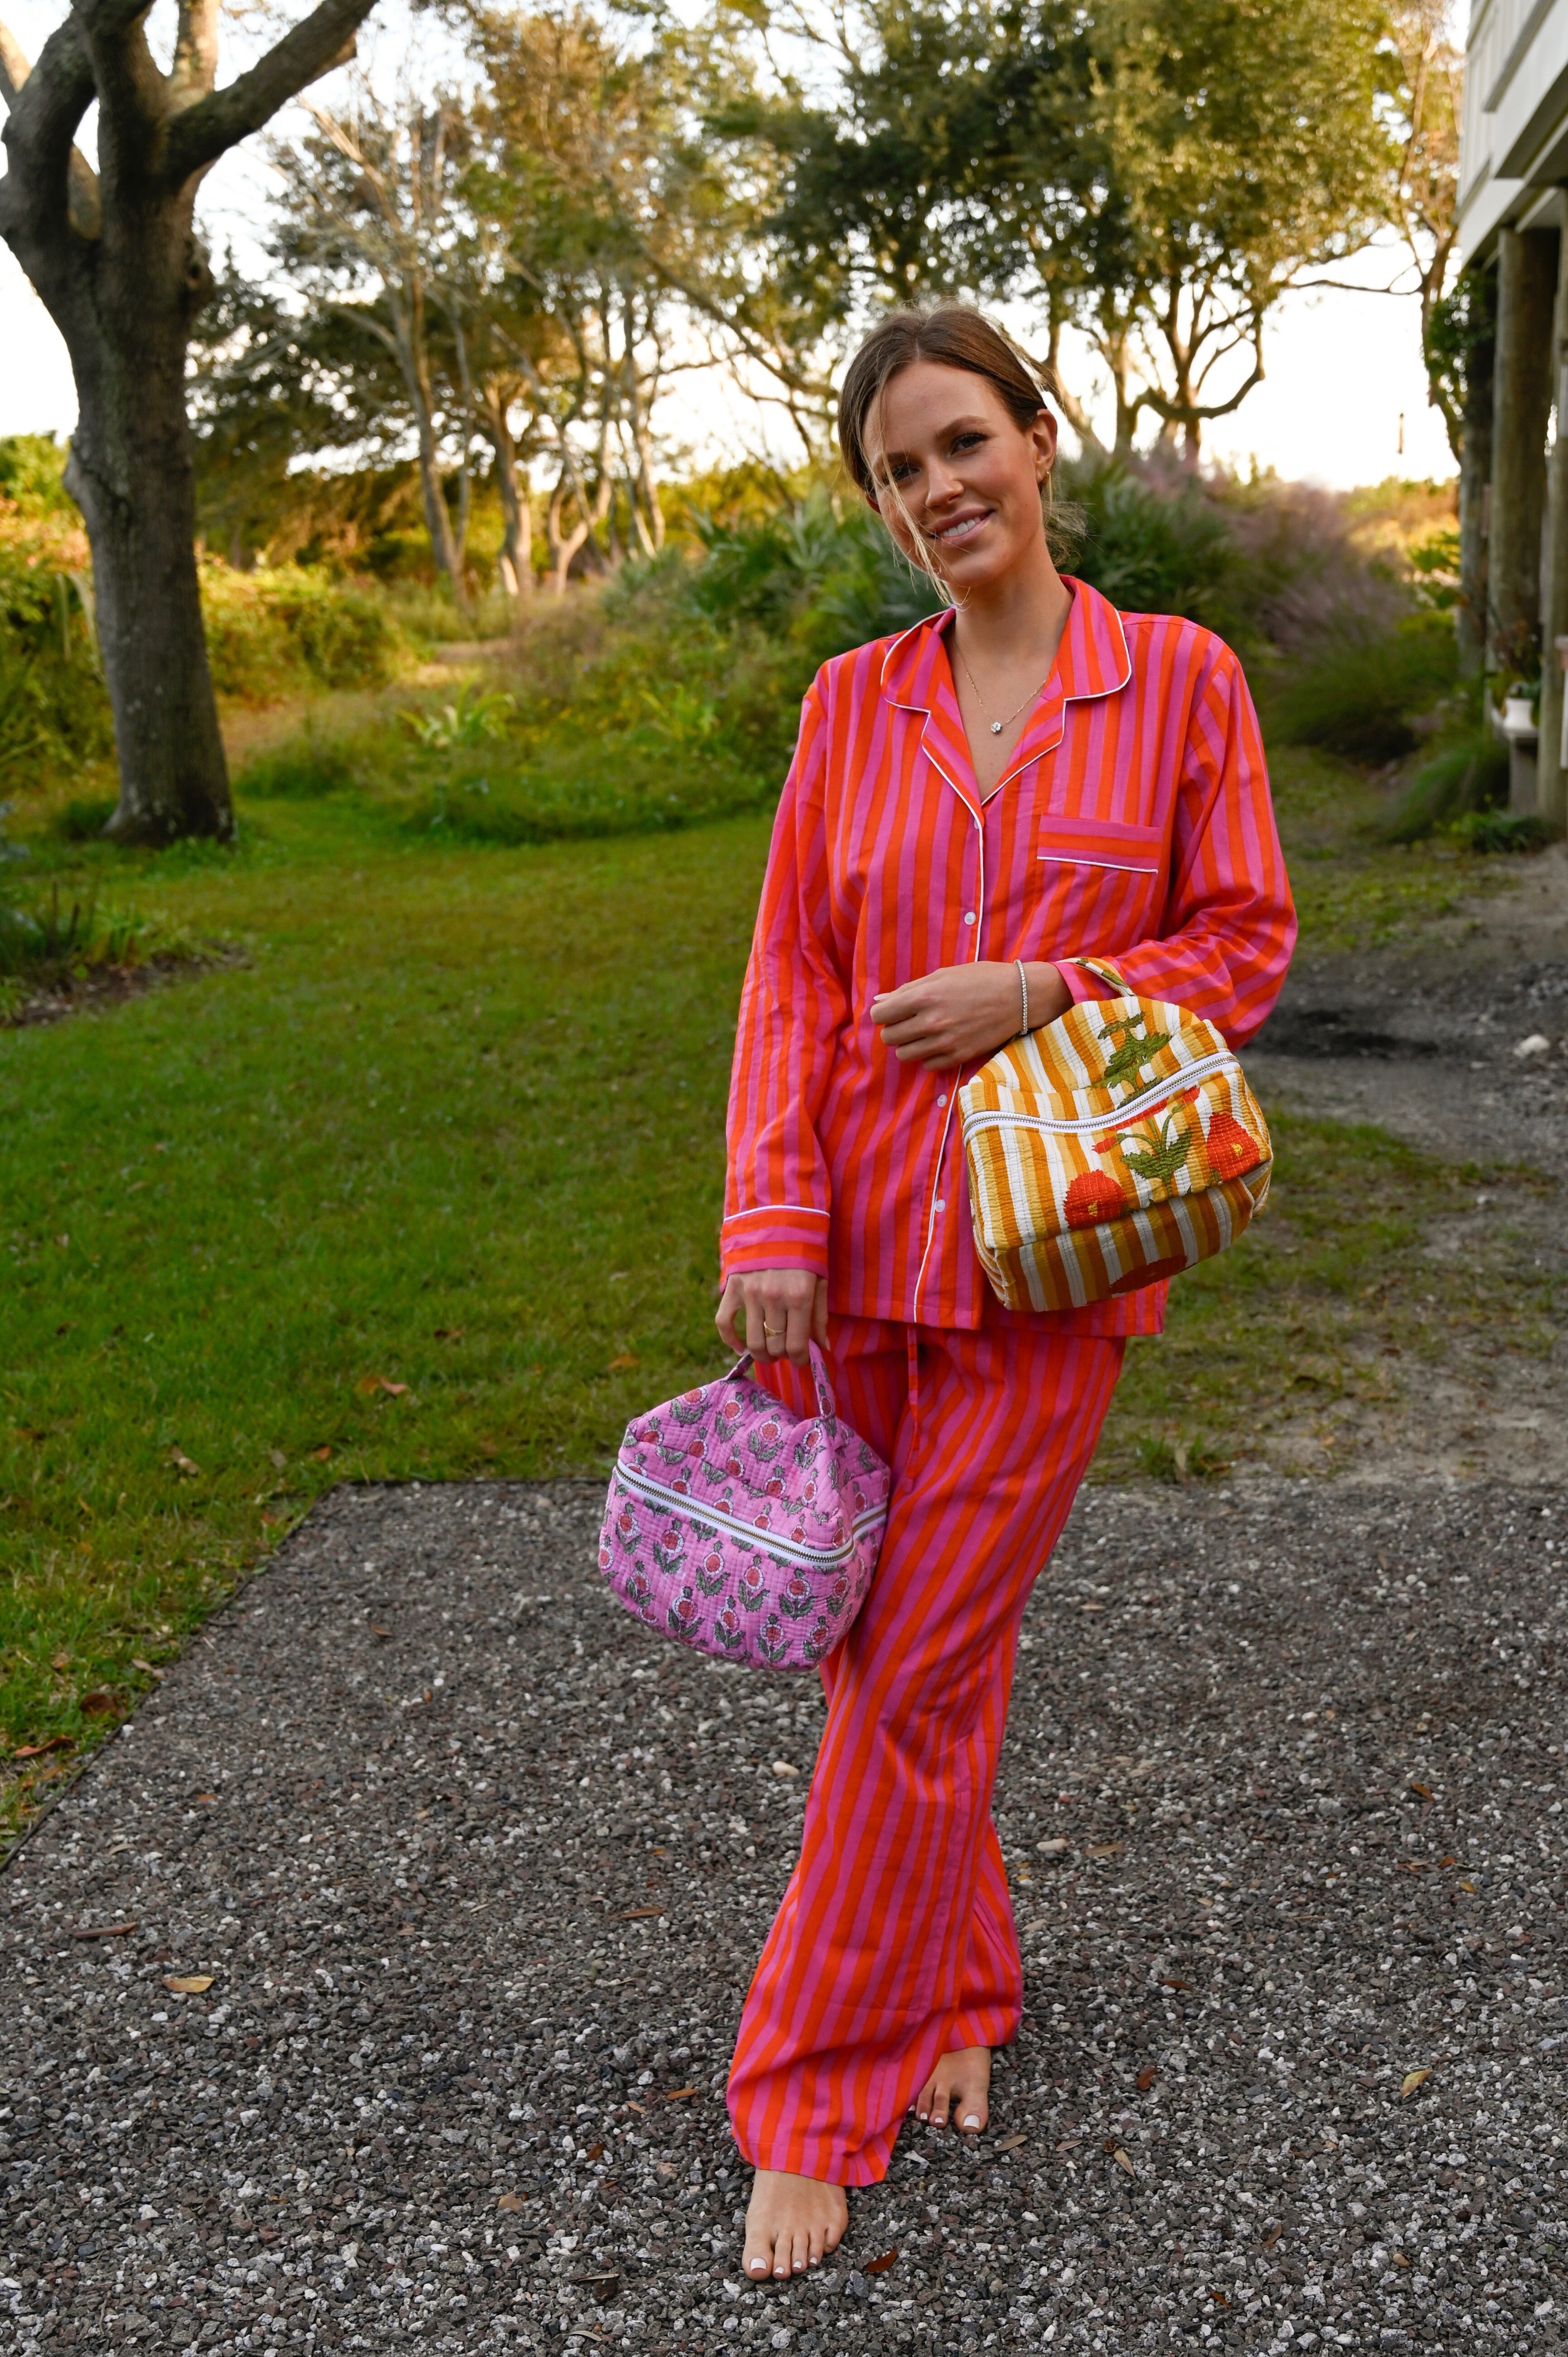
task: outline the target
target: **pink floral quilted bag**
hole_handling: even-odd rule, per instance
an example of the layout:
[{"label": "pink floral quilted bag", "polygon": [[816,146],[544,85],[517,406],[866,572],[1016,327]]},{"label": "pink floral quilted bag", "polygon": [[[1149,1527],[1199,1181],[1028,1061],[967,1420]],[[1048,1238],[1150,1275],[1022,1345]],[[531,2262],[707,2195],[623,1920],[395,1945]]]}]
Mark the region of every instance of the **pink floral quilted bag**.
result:
[{"label": "pink floral quilted bag", "polygon": [[789,1672],[811,1670],[840,1641],[863,1601],[875,1566],[886,1522],[891,1475],[882,1459],[838,1417],[823,1357],[812,1343],[811,1359],[820,1414],[802,1420],[746,1377],[749,1355],[725,1378],[690,1391],[637,1418],[628,1426],[611,1480],[599,1550],[600,1569],[621,1601],[646,1625],[718,1658]]}]

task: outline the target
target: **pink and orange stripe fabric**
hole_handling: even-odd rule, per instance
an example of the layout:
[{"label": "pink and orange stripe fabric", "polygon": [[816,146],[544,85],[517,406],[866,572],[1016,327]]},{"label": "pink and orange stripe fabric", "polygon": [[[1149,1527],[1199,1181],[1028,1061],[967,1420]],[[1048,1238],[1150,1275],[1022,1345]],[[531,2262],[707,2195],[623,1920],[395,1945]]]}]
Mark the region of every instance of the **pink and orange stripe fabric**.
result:
[{"label": "pink and orange stripe fabric", "polygon": [[[1002,1856],[990,1811],[1022,1612],[1034,1581],[1053,1548],[1095,1446],[1122,1363],[1122,1340],[1053,1330],[1045,1319],[1009,1323],[988,1308],[983,1328],[921,1335],[914,1411],[906,1328],[854,1318],[834,1321],[829,1361],[839,1410],[894,1468],[890,1516],[872,1588],[844,1640],[822,1668],[829,1709],[806,1807],[801,1854],[752,1981],[732,2065],[728,2101],[738,2148],[753,2164],[851,2185],[882,2179],[908,2106],[944,2050],[1010,2041],[1022,2016],[1023,1975]],[[757,1377],[800,1414],[811,1412],[802,1373],[780,1361],[757,1365]]]},{"label": "pink and orange stripe fabric", "polygon": [[[1176,617],[1121,614],[1091,587],[1069,580],[1072,608],[1056,664],[996,789],[983,798],[974,777],[947,655],[948,614],[825,664],[805,700],[796,756],[781,800],[740,1011],[729,1114],[729,1178],[722,1239],[725,1273],[772,1266],[810,1267],[827,1276],[832,1311],[946,1329],[977,1328],[986,1290],[971,1236],[956,1092],[970,1071],[929,1074],[885,1049],[867,1012],[876,994],[941,966],[982,959],[1112,957],[1133,993],[1176,1002],[1242,1044],[1269,1014],[1296,932],[1254,711],[1237,658],[1211,632]],[[1054,1316],[1067,1330],[1111,1335],[1159,1330],[1163,1286]],[[1075,997],[1102,996],[1103,985],[1065,966]]]}]

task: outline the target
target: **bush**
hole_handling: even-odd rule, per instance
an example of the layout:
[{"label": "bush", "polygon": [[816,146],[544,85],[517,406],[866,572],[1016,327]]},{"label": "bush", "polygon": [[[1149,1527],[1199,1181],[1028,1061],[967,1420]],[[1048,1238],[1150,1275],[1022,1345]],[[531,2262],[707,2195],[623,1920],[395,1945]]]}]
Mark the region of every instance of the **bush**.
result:
[{"label": "bush", "polygon": [[1471,809],[1453,823],[1450,832],[1466,849],[1481,854],[1536,853],[1559,839],[1560,831],[1536,813],[1516,813],[1496,808]]},{"label": "bush", "polygon": [[1270,719],[1283,741],[1319,747],[1355,760],[1382,764],[1410,752],[1419,741],[1411,721],[1430,710],[1455,683],[1458,652],[1451,624],[1440,615],[1412,616],[1393,630],[1369,638],[1335,637],[1273,697]]},{"label": "bush", "polygon": [[236,776],[235,792],[252,799],[318,799],[353,787],[358,781],[356,769],[342,741],[321,738],[308,726],[300,736],[253,758]]},{"label": "bush", "polygon": [[1509,748],[1486,721],[1468,711],[1416,770],[1385,832],[1391,842],[1412,843],[1424,839],[1441,828],[1453,828],[1481,816],[1498,814],[1498,805],[1506,802],[1509,782]]},{"label": "bush", "polygon": [[407,661],[408,643],[384,596],[300,567],[242,574],[209,559],[201,567],[203,603],[209,661],[217,691],[238,701],[262,705],[311,690],[380,686],[391,680]]}]

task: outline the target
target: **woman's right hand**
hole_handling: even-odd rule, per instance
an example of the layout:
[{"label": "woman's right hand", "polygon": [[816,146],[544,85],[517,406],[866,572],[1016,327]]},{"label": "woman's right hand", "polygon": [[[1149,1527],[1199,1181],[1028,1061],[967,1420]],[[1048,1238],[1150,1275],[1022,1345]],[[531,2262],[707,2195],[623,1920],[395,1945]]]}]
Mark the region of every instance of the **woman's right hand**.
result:
[{"label": "woman's right hand", "polygon": [[826,1282],[810,1270],[780,1268],[731,1275],[725,1282],[715,1321],[721,1337],[728,1348],[760,1359],[787,1356],[797,1364],[807,1364],[810,1340],[826,1349],[828,1337]]}]

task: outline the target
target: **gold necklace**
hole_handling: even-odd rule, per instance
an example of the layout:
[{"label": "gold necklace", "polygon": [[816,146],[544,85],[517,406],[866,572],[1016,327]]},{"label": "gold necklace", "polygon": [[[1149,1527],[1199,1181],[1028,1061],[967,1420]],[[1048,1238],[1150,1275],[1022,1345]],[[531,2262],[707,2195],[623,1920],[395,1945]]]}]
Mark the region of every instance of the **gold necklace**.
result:
[{"label": "gold necklace", "polygon": [[1003,719],[993,718],[972,669],[961,648],[957,647],[959,657],[993,737],[998,736],[1041,694],[1049,673]]}]

